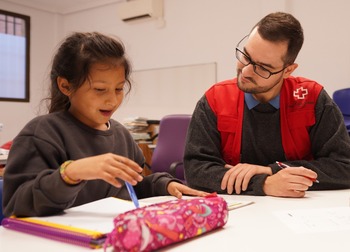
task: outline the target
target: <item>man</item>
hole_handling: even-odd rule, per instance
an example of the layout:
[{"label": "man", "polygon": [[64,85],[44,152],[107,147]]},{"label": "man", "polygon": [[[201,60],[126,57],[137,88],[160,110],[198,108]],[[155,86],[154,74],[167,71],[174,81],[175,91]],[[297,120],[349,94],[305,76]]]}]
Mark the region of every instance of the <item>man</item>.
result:
[{"label": "man", "polygon": [[220,193],[266,195],[285,197],[303,197],[307,190],[337,189],[350,188],[350,143],[341,112],[320,84],[304,78],[290,76],[298,66],[295,61],[303,43],[303,31],[299,21],[289,14],[278,12],[266,16],[254,26],[250,33],[239,42],[236,49],[237,67],[237,78],[218,83],[211,87],[199,101],[193,114],[188,134],[184,159],[186,180],[190,187],[208,191],[216,191]]}]

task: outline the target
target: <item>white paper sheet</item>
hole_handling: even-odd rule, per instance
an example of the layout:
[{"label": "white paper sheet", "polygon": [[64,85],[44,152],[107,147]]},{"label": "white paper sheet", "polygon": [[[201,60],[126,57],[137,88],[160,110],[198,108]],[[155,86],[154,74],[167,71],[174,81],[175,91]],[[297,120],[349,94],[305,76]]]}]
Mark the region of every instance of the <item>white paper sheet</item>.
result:
[{"label": "white paper sheet", "polygon": [[293,230],[298,233],[330,232],[348,230],[350,231],[350,207],[339,207],[335,208],[330,208],[308,209],[300,210],[302,209],[285,211],[275,212],[278,217],[283,222],[287,225]]},{"label": "white paper sheet", "polygon": [[65,210],[63,214],[59,215],[44,217],[31,217],[31,219],[35,219],[39,220],[68,226],[78,228],[105,233],[110,233],[113,229],[113,221],[114,217],[121,213],[125,212],[129,210],[136,209],[132,202],[111,197],[107,198],[82,205]]}]

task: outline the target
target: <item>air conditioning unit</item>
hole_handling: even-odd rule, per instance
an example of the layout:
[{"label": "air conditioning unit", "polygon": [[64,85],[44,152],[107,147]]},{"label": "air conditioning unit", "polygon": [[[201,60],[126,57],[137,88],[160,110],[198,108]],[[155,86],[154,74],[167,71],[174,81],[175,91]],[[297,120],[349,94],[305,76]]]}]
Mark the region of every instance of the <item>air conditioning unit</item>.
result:
[{"label": "air conditioning unit", "polygon": [[129,21],[146,18],[161,18],[163,15],[163,0],[131,0],[119,4],[117,8],[118,15],[121,19],[121,20],[126,22]]}]

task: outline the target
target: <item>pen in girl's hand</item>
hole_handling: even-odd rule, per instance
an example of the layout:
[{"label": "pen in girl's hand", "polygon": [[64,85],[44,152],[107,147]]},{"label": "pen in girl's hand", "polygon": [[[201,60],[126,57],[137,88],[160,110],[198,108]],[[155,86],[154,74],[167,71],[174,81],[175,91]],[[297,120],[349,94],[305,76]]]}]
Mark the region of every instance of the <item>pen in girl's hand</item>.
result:
[{"label": "pen in girl's hand", "polygon": [[[288,166],[288,165],[278,161],[276,161],[277,165],[282,169],[289,167],[291,166]],[[311,180],[312,182],[319,183],[319,181],[317,179],[308,177],[307,176],[303,176]]]},{"label": "pen in girl's hand", "polygon": [[139,204],[137,196],[135,191],[132,185],[129,183],[125,181],[125,184],[126,186],[132,201],[133,201],[134,204],[136,208],[139,208]]}]

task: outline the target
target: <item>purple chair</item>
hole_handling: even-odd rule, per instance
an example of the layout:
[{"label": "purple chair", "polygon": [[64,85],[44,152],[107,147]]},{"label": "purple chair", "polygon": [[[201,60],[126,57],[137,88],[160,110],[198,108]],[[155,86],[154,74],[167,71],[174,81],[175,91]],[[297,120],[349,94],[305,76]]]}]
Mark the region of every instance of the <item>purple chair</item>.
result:
[{"label": "purple chair", "polygon": [[189,124],[191,119],[191,115],[179,114],[174,115],[169,115],[165,116],[160,120],[158,136],[157,143],[152,156],[151,170],[154,174],[154,172],[167,172],[171,174],[175,177],[185,182],[183,165],[183,161],[185,145],[186,137]]},{"label": "purple chair", "polygon": [[344,88],[346,89],[341,89],[334,92],[333,95],[333,99],[340,109],[343,115],[345,124],[349,133],[350,133],[350,88]]}]

